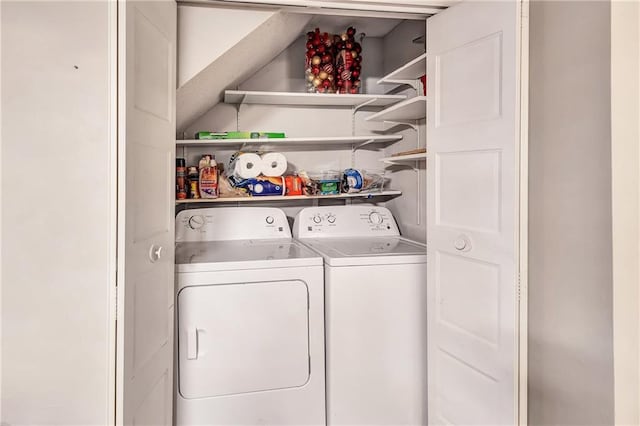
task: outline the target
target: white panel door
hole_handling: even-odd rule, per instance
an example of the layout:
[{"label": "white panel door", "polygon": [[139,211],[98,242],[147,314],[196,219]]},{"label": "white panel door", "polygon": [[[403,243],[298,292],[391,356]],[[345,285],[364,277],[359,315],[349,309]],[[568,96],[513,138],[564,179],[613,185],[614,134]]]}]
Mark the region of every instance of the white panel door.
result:
[{"label": "white panel door", "polygon": [[518,309],[517,280],[519,125],[520,114],[519,91],[519,29],[521,4],[515,1],[493,2],[469,1],[454,6],[427,20],[427,64],[428,86],[427,121],[428,165],[427,169],[428,211],[427,233],[428,267],[428,347],[429,365],[428,414],[431,425],[504,425],[517,423],[518,334],[517,329]]},{"label": "white panel door", "polygon": [[118,194],[118,331],[117,423],[127,425],[170,425],[172,421],[173,379],[174,227],[174,188],[175,87],[176,5],[173,0],[152,1],[122,1],[118,3],[118,91],[119,95],[118,132],[119,143],[118,154],[119,181]]}]

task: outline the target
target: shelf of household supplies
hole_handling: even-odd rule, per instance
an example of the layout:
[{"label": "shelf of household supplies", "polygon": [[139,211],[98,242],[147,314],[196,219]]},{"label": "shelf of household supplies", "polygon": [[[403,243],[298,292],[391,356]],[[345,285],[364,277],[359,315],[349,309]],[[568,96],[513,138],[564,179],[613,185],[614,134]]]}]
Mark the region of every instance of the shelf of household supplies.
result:
[{"label": "shelf of household supplies", "polygon": [[364,198],[366,199],[380,197],[392,197],[402,195],[401,191],[388,190],[374,193],[360,193],[329,195],[323,195],[307,196],[303,195],[297,196],[265,196],[243,197],[208,199],[196,199],[176,200],[176,204],[187,204],[218,203],[254,202],[288,201],[299,200],[332,199]]},{"label": "shelf of household supplies", "polygon": [[412,85],[426,73],[426,53],[411,61],[381,78],[377,83],[380,84],[410,84]]},{"label": "shelf of household supplies", "polygon": [[318,106],[363,106],[382,107],[390,105],[406,99],[406,95],[363,94],[338,94],[316,93],[280,92],[249,91],[226,90],[225,95],[224,102],[230,104],[250,104],[283,105]]},{"label": "shelf of household supplies", "polygon": [[309,137],[287,138],[257,139],[225,139],[209,140],[205,139],[197,140],[176,140],[176,146],[196,146],[215,147],[222,148],[227,147],[231,149],[244,146],[261,146],[268,145],[274,147],[304,147],[321,148],[327,146],[352,146],[361,147],[372,144],[382,144],[396,142],[402,140],[402,135],[364,135],[360,136],[334,137]]},{"label": "shelf of household supplies", "polygon": [[425,119],[426,115],[426,108],[427,96],[417,96],[395,104],[383,110],[373,114],[365,118],[366,121],[392,121],[415,120]]},{"label": "shelf of household supplies", "polygon": [[421,153],[411,154],[405,155],[401,155],[383,158],[378,161],[388,164],[395,164],[413,161],[422,161],[426,160],[427,156],[426,152]]}]

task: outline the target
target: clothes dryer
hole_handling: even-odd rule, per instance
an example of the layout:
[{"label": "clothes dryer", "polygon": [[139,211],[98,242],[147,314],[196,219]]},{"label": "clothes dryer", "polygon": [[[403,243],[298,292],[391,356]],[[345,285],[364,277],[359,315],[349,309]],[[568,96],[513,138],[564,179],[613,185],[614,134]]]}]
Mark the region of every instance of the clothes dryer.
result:
[{"label": "clothes dryer", "polygon": [[321,256],[292,239],[287,217],[280,209],[241,207],[227,208],[208,208],[180,211],[176,219],[177,327],[178,331],[177,366],[176,425],[181,426],[196,425],[325,425],[325,411],[323,269]]}]

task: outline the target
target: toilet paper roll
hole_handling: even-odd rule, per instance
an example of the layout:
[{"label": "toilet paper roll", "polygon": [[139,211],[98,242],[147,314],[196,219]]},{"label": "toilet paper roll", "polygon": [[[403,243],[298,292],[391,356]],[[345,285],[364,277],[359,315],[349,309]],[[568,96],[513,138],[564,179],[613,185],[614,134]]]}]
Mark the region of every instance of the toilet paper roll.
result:
[{"label": "toilet paper roll", "polygon": [[236,153],[232,158],[230,164],[231,176],[236,179],[239,180],[254,178],[261,174],[263,167],[263,161],[260,156],[254,153]]},{"label": "toilet paper roll", "polygon": [[287,165],[288,165],[286,157],[280,153],[268,153],[262,155],[262,175],[270,177],[279,177],[285,174],[287,170]]}]

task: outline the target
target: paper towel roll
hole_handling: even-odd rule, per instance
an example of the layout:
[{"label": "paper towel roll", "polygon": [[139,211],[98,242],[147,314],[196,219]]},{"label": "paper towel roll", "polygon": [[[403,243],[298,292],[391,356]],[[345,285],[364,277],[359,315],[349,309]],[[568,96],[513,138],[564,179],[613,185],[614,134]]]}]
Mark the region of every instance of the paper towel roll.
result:
[{"label": "paper towel roll", "polygon": [[262,175],[270,177],[277,177],[281,176],[285,174],[287,169],[287,159],[283,154],[279,153],[267,153],[262,155]]},{"label": "paper towel roll", "polygon": [[237,179],[249,179],[259,176],[263,168],[263,161],[260,156],[254,153],[237,153],[232,160],[230,165],[230,169],[233,177]]}]

